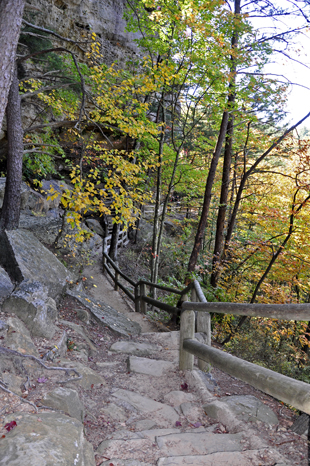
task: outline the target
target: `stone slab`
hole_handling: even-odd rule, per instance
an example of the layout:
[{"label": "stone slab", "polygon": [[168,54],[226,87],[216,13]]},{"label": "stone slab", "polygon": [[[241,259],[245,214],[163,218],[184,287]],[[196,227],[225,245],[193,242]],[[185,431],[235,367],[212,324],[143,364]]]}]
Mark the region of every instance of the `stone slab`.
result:
[{"label": "stone slab", "polygon": [[155,442],[156,437],[161,436],[180,433],[180,429],[176,429],[172,428],[173,429],[154,429],[141,431],[140,433],[143,438],[148,438],[154,442]]},{"label": "stone slab", "polygon": [[155,354],[159,352],[159,348],[157,345],[150,343],[142,343],[130,341],[117,341],[110,347],[110,351],[121,353],[130,354],[136,356],[149,356],[155,353]]},{"label": "stone slab", "polygon": [[66,287],[67,281],[71,280],[71,276],[69,272],[59,260],[55,256],[55,255],[42,245],[31,232],[21,229],[2,232],[0,239],[0,263],[6,270],[12,279],[20,283],[24,280],[28,280],[32,282],[36,281],[41,283],[47,287],[49,296],[54,298],[61,294]]},{"label": "stone slab", "polygon": [[190,402],[185,402],[180,405],[180,408],[183,414],[187,419],[190,422],[194,422],[198,421],[204,417],[205,417],[202,407],[201,409],[197,404]]},{"label": "stone slab", "polygon": [[106,440],[100,443],[97,449],[96,453],[100,453],[109,458],[114,457],[122,458],[127,460],[130,459],[141,460],[141,452],[146,453],[152,450],[152,442],[150,439],[146,439],[136,438],[138,439],[120,440]]},{"label": "stone slab", "polygon": [[156,466],[233,466],[292,466],[283,462],[283,458],[277,453],[273,451],[269,451],[265,450],[256,450],[240,452],[220,452],[207,455],[160,457]]},{"label": "stone slab", "polygon": [[128,371],[152,376],[157,377],[162,377],[166,373],[175,369],[177,367],[171,362],[138,357],[134,356],[130,356],[127,361]]},{"label": "stone slab", "polygon": [[6,417],[4,423],[15,421],[17,425],[14,429],[7,433],[0,443],[0,466],[50,466],[54,465],[61,466],[66,466],[70,465],[79,466],[95,466],[95,461],[92,445],[84,439],[82,423],[68,416],[63,415],[59,413],[48,413],[44,412],[39,414],[15,413]]},{"label": "stone slab", "polygon": [[105,327],[107,327],[119,334],[123,336],[129,337],[132,335],[137,335],[141,333],[141,328],[138,323],[134,322],[127,318],[122,313],[117,311],[103,302],[96,299],[86,294],[81,291],[72,290],[68,290],[67,294],[75,298],[91,311],[92,317],[96,319],[96,321]]},{"label": "stone slab", "polygon": [[125,422],[127,420],[127,416],[125,411],[121,408],[113,403],[110,403],[104,407],[100,409],[100,412],[110,419],[112,419],[115,421],[121,422]]},{"label": "stone slab", "polygon": [[216,419],[226,425],[230,425],[231,422],[236,424],[236,421],[254,422],[261,421],[270,425],[274,425],[278,423],[278,418],[272,410],[255,397],[251,395],[235,395],[237,396],[222,397],[221,401],[217,401],[204,405],[204,409],[207,415]]},{"label": "stone slab", "polygon": [[109,466],[110,466],[112,462],[113,466],[153,466],[149,463],[141,462],[138,460],[125,460],[117,458],[112,458],[107,461],[102,462],[101,465],[104,466],[104,465]]},{"label": "stone slab", "polygon": [[190,393],[183,391],[172,391],[165,395],[164,398],[165,403],[166,403],[174,407],[180,406],[182,403],[195,401],[195,396],[191,393]]},{"label": "stone slab", "polygon": [[141,420],[137,422],[136,422],[135,426],[136,430],[141,431],[151,429],[156,426],[156,422],[152,420],[148,419],[144,419],[146,420]]},{"label": "stone slab", "polygon": [[127,390],[119,389],[111,395],[128,403],[132,406],[138,411],[145,414],[152,414],[152,419],[155,420],[158,425],[164,427],[170,427],[174,426],[179,417],[173,407],[158,402],[134,392]]},{"label": "stone slab", "polygon": [[161,451],[161,456],[174,456],[197,455],[204,455],[219,452],[227,452],[242,451],[242,446],[240,442],[242,438],[242,434],[214,434],[207,432],[192,433],[188,432],[186,433],[173,434],[155,438],[157,443],[157,444]]},{"label": "stone slab", "polygon": [[21,320],[15,317],[9,317],[7,320],[8,330],[4,340],[5,346],[11,349],[19,352],[23,354],[27,354],[32,355],[39,358],[39,354],[33,342],[29,331]]},{"label": "stone slab", "polygon": [[178,350],[179,348],[179,331],[171,331],[173,332],[153,333],[144,333],[144,336],[147,337],[149,336],[152,342],[161,344],[161,345],[170,350]]}]

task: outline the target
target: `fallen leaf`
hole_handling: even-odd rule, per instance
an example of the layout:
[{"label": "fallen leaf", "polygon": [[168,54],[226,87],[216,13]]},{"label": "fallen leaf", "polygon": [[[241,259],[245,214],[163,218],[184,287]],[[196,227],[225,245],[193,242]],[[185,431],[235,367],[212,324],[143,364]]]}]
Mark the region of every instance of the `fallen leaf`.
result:
[{"label": "fallen leaf", "polygon": [[180,421],[176,421],[175,426],[177,427],[181,427],[182,425]]},{"label": "fallen leaf", "polygon": [[182,385],[181,383],[181,388],[183,391],[187,391],[188,389],[188,385],[185,381]]},{"label": "fallen leaf", "polygon": [[199,422],[194,422],[196,423],[190,424],[195,428],[197,428],[202,426],[203,425]]},{"label": "fallen leaf", "polygon": [[16,421],[12,420],[14,421],[10,421],[12,422],[6,424],[4,427],[7,431],[8,432],[14,429],[17,425]]},{"label": "fallen leaf", "polygon": [[46,383],[48,379],[44,377],[41,377],[37,379],[37,382],[40,383]]}]

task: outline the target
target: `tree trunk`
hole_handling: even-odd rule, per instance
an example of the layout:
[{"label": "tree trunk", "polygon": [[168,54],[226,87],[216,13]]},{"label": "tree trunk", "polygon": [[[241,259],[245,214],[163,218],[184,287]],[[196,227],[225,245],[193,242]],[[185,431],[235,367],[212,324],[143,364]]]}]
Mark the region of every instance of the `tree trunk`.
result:
[{"label": "tree trunk", "polygon": [[5,110],[7,105],[9,91],[12,80],[16,51],[20,30],[25,0],[1,0],[0,3],[0,128],[1,130]]},{"label": "tree trunk", "polygon": [[210,278],[210,282],[213,287],[216,287],[219,275],[219,265],[221,261],[221,256],[223,248],[223,240],[225,221],[227,206],[228,196],[230,177],[230,173],[232,154],[233,123],[233,116],[230,115],[227,128],[226,141],[225,146],[223,167],[221,191],[220,199],[220,203],[217,220],[216,234],[212,264],[212,273]]},{"label": "tree trunk", "polygon": [[8,143],[7,170],[6,185],[3,204],[0,221],[0,229],[5,229],[10,230],[18,228],[20,212],[20,197],[22,177],[23,145],[23,131],[21,117],[21,104],[19,92],[19,83],[17,73],[17,66],[15,64],[11,86],[9,93],[6,113],[7,117],[7,131]]},{"label": "tree trunk", "polygon": [[[212,189],[217,167],[219,158],[221,153],[222,147],[225,137],[227,127],[228,119],[228,113],[229,112],[225,111],[222,116],[222,120],[219,134],[215,151],[213,155],[208,175],[206,184],[203,204],[200,221],[198,227],[192,252],[189,260],[188,267],[188,274],[194,271],[198,258],[199,253],[201,249],[204,233],[206,227],[210,204],[211,198]],[[189,278],[187,278],[186,282],[189,282]]]}]

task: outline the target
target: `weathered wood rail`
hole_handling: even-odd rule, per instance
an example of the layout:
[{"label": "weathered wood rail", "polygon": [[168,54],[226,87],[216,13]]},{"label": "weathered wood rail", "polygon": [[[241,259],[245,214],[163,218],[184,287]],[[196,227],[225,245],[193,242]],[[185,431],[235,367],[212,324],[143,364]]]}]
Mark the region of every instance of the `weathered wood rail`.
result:
[{"label": "weathered wood rail", "polygon": [[[219,303],[208,303],[199,284],[196,280],[183,290],[176,289],[142,280],[135,282],[124,274],[105,252],[103,252],[103,264],[104,268],[114,281],[115,290],[121,288],[134,303],[136,312],[146,313],[147,303],[171,314],[181,314],[180,333],[180,348],[179,369],[184,370],[194,370],[194,356],[198,357],[198,367],[203,370],[209,364],[294,407],[305,413],[310,414],[310,384],[302,382],[249,362],[231,355],[225,352],[211,347],[211,322],[210,313],[218,313],[299,321],[310,321],[310,304],[291,304],[275,305],[271,304]],[[155,299],[151,298],[146,294],[153,288],[176,294],[179,298],[178,305],[174,307]],[[205,344],[199,343],[195,338],[195,331],[204,335]],[[131,290],[120,282],[120,276],[130,284]],[[191,301],[186,300],[189,294]]]}]

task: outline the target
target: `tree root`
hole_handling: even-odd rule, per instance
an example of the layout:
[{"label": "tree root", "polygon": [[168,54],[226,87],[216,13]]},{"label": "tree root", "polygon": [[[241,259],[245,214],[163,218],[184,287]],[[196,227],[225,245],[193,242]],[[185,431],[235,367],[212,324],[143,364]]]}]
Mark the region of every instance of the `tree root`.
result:
[{"label": "tree root", "polygon": [[[0,354],[3,354],[7,356],[16,357],[16,356],[22,358],[29,359],[34,361],[43,367],[48,370],[56,370],[65,371],[65,373],[69,378],[65,380],[57,382],[60,383],[66,383],[78,380],[82,378],[82,376],[78,371],[73,368],[55,367],[54,366],[50,367],[45,364],[38,358],[32,355],[25,355],[13,350],[0,346]],[[33,403],[25,399],[14,392],[13,392],[7,388],[7,384],[4,381],[0,380],[0,389],[19,398],[23,402],[29,404],[38,412],[38,409],[52,409],[43,405],[38,407]],[[27,380],[24,385],[25,390],[27,385],[29,386],[29,378],[27,375]],[[70,372],[75,375],[70,377]]]},{"label": "tree root", "polygon": [[[70,378],[68,379],[63,381],[57,382],[60,383],[67,383],[69,382],[78,380],[82,378],[82,376],[78,371],[73,368],[56,367],[52,366],[50,367],[45,364],[41,360],[36,357],[32,355],[25,355],[13,350],[0,346],[0,354],[4,354],[10,356],[17,356],[22,358],[29,359],[34,361],[43,367],[48,370],[56,370],[65,371],[65,374]],[[76,375],[72,377],[70,377],[70,372],[74,373]]]},{"label": "tree root", "polygon": [[7,384],[4,382],[0,380],[0,389],[19,398],[22,402],[29,404],[38,412],[38,408],[35,404],[31,402],[26,399],[23,398],[14,392],[13,392],[7,388]]}]

